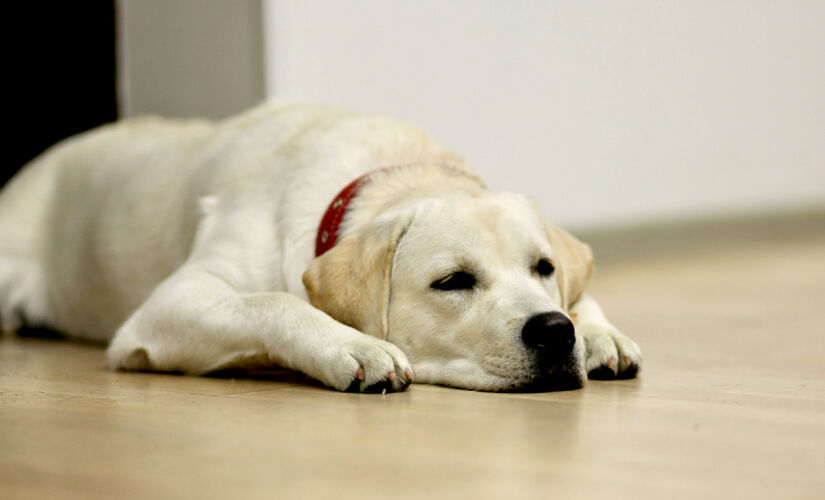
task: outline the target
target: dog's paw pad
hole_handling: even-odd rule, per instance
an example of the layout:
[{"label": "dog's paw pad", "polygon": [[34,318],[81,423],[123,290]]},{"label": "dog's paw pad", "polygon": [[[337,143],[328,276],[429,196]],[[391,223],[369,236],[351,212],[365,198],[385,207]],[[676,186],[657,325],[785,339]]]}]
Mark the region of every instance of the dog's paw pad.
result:
[{"label": "dog's paw pad", "polygon": [[357,393],[361,392],[360,387],[362,380],[357,377],[352,380],[352,381],[349,385],[345,390],[345,392],[352,393]]},{"label": "dog's paw pad", "polygon": [[611,380],[616,378],[616,372],[612,369],[605,365],[601,365],[589,371],[588,372],[588,378],[592,380]]},{"label": "dog's paw pad", "polygon": [[392,382],[388,380],[384,381],[378,382],[364,388],[362,392],[372,394],[384,394],[388,392],[395,392],[395,390]]},{"label": "dog's paw pad", "polygon": [[380,381],[367,385],[363,380],[356,377],[347,388],[345,392],[356,393],[381,394],[404,391],[411,384],[411,379],[407,378],[399,381],[395,374],[391,372],[392,376],[388,376],[387,380]]},{"label": "dog's paw pad", "polygon": [[611,380],[616,378],[617,374],[617,361],[615,357],[610,357],[604,362],[588,370],[588,378],[594,380]]}]

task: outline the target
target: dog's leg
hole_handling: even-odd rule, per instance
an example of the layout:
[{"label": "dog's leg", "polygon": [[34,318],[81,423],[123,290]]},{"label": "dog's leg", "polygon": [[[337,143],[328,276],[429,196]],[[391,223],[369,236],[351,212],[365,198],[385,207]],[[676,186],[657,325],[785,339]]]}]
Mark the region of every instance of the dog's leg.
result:
[{"label": "dog's leg", "polygon": [[634,378],[641,366],[641,351],[636,343],[612,325],[607,319],[597,302],[585,293],[571,308],[571,312],[575,320],[576,331],[584,340],[586,349],[585,358],[585,368],[590,379]]},{"label": "dog's leg", "polygon": [[394,345],[362,333],[342,324],[294,295],[280,292],[253,294],[238,293],[227,281],[208,271],[190,264],[184,266],[158,287],[147,300],[118,330],[107,352],[112,369],[170,371],[199,374],[234,366],[281,366],[300,371],[338,390],[374,392],[403,390],[411,382],[412,368],[405,355]]}]

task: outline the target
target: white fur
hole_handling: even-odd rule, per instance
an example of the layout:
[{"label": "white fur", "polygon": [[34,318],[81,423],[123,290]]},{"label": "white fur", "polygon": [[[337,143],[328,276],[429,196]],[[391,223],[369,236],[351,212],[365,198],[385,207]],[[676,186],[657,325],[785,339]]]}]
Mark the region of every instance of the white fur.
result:
[{"label": "white fur", "polygon": [[[112,342],[107,353],[111,368],[204,373],[227,367],[278,365],[302,371],[333,388],[364,390],[382,383],[392,391],[406,387],[414,366],[418,381],[492,390],[513,388],[530,378],[529,365],[517,337],[524,319],[531,314],[564,309],[557,279],[537,279],[529,266],[536,255],[555,255],[533,207],[519,196],[487,193],[469,167],[418,128],[403,122],[316,106],[267,104],[229,120],[180,122],[146,118],[104,126],[57,145],[29,164],[0,194],[0,312],[5,330],[16,330],[22,320],[51,327],[73,337]],[[313,262],[315,233],[326,206],[343,186],[368,171],[391,165],[411,165],[376,177],[354,201],[342,225],[342,237],[362,231],[384,218],[389,223],[401,216],[411,218],[394,254],[385,323],[387,340],[367,335],[336,320],[310,304],[301,277]],[[618,360],[617,371],[640,364],[639,347],[611,326],[588,296],[572,307],[587,337],[587,360],[578,341],[576,362],[590,369]],[[473,297],[451,297],[430,293],[430,278],[462,259],[480,263],[489,286]]]}]

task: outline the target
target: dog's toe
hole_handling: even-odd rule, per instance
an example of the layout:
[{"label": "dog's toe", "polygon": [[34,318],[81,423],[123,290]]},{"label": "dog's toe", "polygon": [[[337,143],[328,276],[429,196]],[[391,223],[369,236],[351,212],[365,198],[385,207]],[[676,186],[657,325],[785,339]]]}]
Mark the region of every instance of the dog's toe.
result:
[{"label": "dog's toe", "polygon": [[618,371],[617,378],[622,379],[630,379],[635,378],[638,373],[640,366],[640,362],[639,358],[636,358],[626,355],[622,356]]}]

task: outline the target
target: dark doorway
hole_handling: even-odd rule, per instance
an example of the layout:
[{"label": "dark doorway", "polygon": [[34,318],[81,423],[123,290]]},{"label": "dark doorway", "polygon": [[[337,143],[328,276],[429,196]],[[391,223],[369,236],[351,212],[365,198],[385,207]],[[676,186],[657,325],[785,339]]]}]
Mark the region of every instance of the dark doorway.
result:
[{"label": "dark doorway", "polygon": [[113,1],[88,0],[81,2],[22,2],[6,16],[6,23],[14,27],[16,43],[7,49],[11,60],[6,79],[11,82],[7,110],[12,114],[6,122],[12,124],[12,140],[4,146],[5,160],[0,171],[0,183],[4,183],[27,162],[59,140],[101,124],[115,120],[117,116],[115,76],[115,7]]}]

